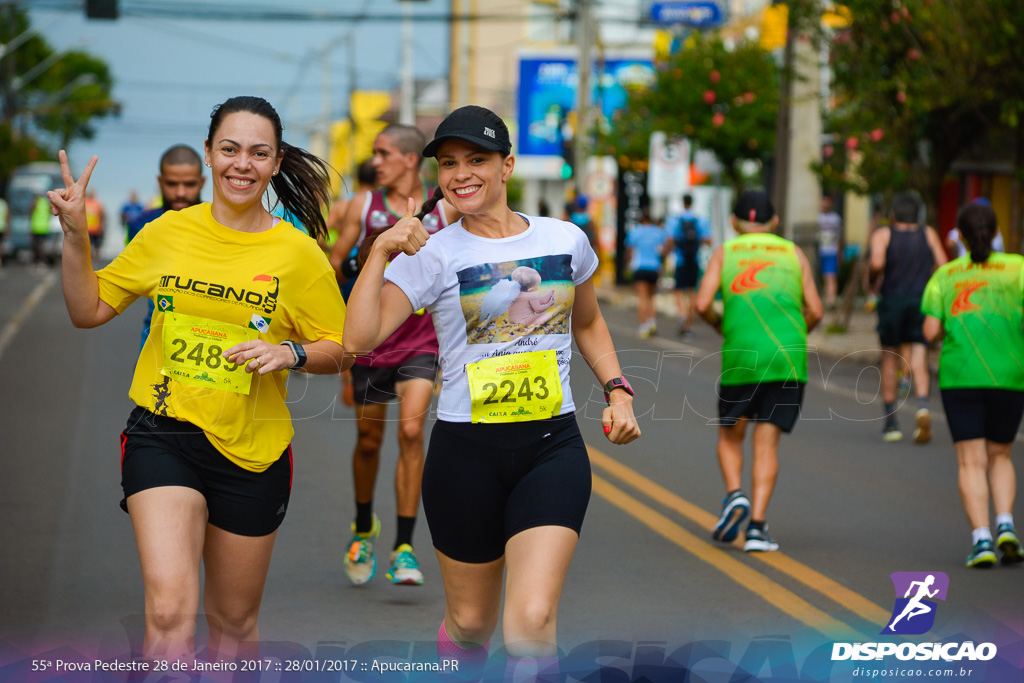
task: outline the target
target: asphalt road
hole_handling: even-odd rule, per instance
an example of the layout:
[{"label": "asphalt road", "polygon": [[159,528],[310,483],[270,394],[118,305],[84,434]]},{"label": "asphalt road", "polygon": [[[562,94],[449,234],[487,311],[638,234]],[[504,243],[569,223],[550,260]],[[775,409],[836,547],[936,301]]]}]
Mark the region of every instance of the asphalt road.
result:
[{"label": "asphalt road", "polygon": [[[782,441],[780,477],[768,518],[781,552],[753,555],[708,540],[724,492],[715,456],[717,339],[708,327],[688,345],[665,333],[653,340],[637,340],[632,310],[604,307],[622,364],[636,391],[643,438],[623,448],[606,442],[598,420],[604,398],[582,360],[574,360],[574,391],[584,436],[592,450],[594,494],[559,612],[559,646],[596,671],[598,661],[622,680],[681,680],[681,666],[665,662],[666,652],[695,661],[692,680],[730,680],[738,668],[776,680],[803,674],[814,680],[854,680],[850,661],[807,674],[834,642],[876,641],[894,606],[893,571],[945,572],[951,582],[926,639],[995,641],[1012,677],[1024,667],[1024,566],[969,570],[962,566],[971,539],[956,489],[956,460],[937,397],[935,439],[927,446],[881,443],[876,371],[854,355],[841,361],[814,355],[802,422]],[[117,658],[137,647],[141,634],[142,587],[130,520],[120,509],[118,435],[132,406],[127,397],[143,312],[141,303],[97,331],[72,329],[61,298],[59,274],[16,264],[0,271],[0,428],[5,446],[0,470],[0,680],[27,680],[25,659],[65,651]],[[294,485],[291,505],[277,542],[259,622],[266,651],[297,658],[430,657],[445,601],[426,525],[421,516],[414,538],[427,582],[423,587],[395,587],[379,576],[366,587],[349,586],[340,565],[354,507],[349,468],[355,433],[352,409],[337,402],[338,378],[296,376],[290,380],[290,400],[296,424]],[[388,430],[376,508],[383,521],[382,548],[390,547],[394,532],[393,468],[397,447],[394,430]],[[351,673],[356,680],[407,680],[399,677]],[[349,680],[349,674],[329,673],[316,680]],[[902,408],[904,425],[913,422],[913,405]]]}]

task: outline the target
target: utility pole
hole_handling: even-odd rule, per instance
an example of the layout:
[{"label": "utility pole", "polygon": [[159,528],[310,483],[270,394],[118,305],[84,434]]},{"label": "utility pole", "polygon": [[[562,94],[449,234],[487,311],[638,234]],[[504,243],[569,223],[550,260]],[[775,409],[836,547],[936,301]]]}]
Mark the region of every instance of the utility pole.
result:
[{"label": "utility pole", "polygon": [[460,63],[462,71],[459,78],[459,107],[470,104],[470,62],[471,56],[470,52],[471,30],[471,26],[468,17],[463,17],[460,22],[460,31],[461,35],[460,44],[461,56]]},{"label": "utility pole", "polygon": [[399,116],[399,123],[406,125],[415,125],[414,90],[413,63],[412,56],[413,40],[414,36],[412,18],[412,11],[409,0],[404,0],[402,4],[403,11],[402,28],[402,54],[401,77],[401,98]]},{"label": "utility pole", "polygon": [[[794,30],[795,24],[792,10],[787,17],[786,39],[783,55],[783,64],[780,82],[780,95],[776,126],[776,135],[771,196],[777,215],[786,217],[790,159],[791,100],[793,91],[791,79],[794,63]],[[782,232],[785,237],[792,238],[792,234],[786,234],[786,222],[782,222]]]},{"label": "utility pole", "polygon": [[591,123],[591,72],[593,39],[592,0],[576,0],[577,41],[579,46],[577,95],[576,106],[576,128],[573,139],[573,180],[577,196],[584,195],[585,165],[590,152],[588,148]]},{"label": "utility pole", "polygon": [[331,76],[330,61],[332,49],[332,44],[328,41],[323,47],[320,53],[321,61],[321,119],[319,135],[319,139],[312,152],[323,159],[328,159],[330,155],[331,103]]}]

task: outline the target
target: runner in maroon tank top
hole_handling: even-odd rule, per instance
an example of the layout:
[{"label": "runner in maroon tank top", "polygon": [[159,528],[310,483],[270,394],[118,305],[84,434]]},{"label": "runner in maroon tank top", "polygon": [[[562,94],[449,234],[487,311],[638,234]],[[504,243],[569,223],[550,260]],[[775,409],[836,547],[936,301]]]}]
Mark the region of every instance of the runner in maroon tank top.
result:
[{"label": "runner in maroon tank top", "polygon": [[[424,460],[423,432],[437,370],[437,340],[430,315],[422,311],[413,315],[371,355],[360,357],[352,370],[358,435],[353,457],[353,476],[356,498],[356,518],[344,561],[346,574],[355,585],[368,582],[377,573],[374,545],[380,532],[380,521],[373,512],[373,498],[389,401],[397,398],[399,410],[398,430],[399,454],[395,480],[397,527],[387,579],[399,585],[420,585],[424,582],[411,542],[418,509]],[[425,138],[415,127],[394,124],[387,127],[374,141],[373,160],[379,189],[355,196],[348,206],[334,251],[333,263],[340,263],[352,248],[377,229],[391,226],[401,218],[411,196],[419,209],[430,195],[419,175]],[[461,216],[447,202],[440,202],[423,219],[424,227],[433,234]]]}]

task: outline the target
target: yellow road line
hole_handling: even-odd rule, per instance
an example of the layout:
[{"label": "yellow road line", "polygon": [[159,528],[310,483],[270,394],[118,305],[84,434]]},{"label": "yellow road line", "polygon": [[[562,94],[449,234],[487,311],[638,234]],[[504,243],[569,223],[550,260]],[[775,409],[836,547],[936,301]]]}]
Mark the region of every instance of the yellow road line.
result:
[{"label": "yellow road line", "polygon": [[[887,622],[891,611],[882,608],[863,596],[815,570],[776,550],[770,553],[752,553],[753,557],[782,572],[872,623]],[[689,502],[593,447],[588,447],[592,463],[666,507],[675,511],[710,531],[718,520],[716,516]]]},{"label": "yellow road line", "polygon": [[832,639],[850,641],[856,640],[862,636],[849,626],[815,607],[794,593],[720,549],[712,546],[653,509],[633,498],[597,475],[593,475],[593,490],[600,496],[642,522],[653,530],[710,565],[786,614]]}]

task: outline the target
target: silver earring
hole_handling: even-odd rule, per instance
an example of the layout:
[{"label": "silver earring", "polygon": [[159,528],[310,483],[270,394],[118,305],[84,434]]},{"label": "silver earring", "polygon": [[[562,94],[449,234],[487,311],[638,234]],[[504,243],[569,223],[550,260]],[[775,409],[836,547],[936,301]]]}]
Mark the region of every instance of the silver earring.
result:
[{"label": "silver earring", "polygon": [[205,165],[208,167],[211,167],[211,164],[208,162],[207,161]]}]

